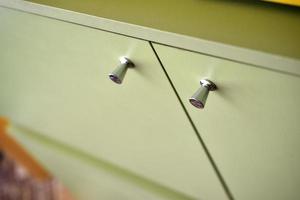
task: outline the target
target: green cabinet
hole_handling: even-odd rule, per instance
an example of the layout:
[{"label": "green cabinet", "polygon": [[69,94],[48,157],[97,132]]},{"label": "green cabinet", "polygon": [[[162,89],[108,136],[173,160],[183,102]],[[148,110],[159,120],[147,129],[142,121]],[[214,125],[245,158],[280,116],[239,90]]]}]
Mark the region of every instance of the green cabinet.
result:
[{"label": "green cabinet", "polygon": [[[180,199],[228,199],[199,141],[148,42],[56,20],[0,7],[0,115],[8,117],[12,122],[18,126],[36,133],[57,143],[83,153],[112,166],[120,166],[135,176],[143,177],[150,180],[168,191],[173,191]],[[108,74],[118,65],[120,56],[127,56],[135,63],[136,67],[128,70],[122,85],[117,85],[108,78]],[[66,166],[68,161],[64,162],[64,157],[54,158],[55,153],[48,154],[36,153],[48,166],[48,157],[58,163],[50,163],[56,169]],[[77,186],[76,179],[67,182],[68,186],[74,190]],[[79,161],[69,162],[75,169],[80,166]],[[63,173],[59,173],[59,177],[69,176],[67,170]],[[87,176],[97,172],[92,170]],[[85,166],[81,170],[89,170]]]},{"label": "green cabinet", "polygon": [[[300,182],[299,170],[300,166],[300,128],[299,124],[300,114],[299,104],[300,100],[300,78],[296,75],[290,75],[230,61],[155,44],[154,47],[159,57],[191,118],[203,140],[210,152],[234,197],[239,200],[276,200],[283,199],[296,200],[300,198],[299,186]],[[204,110],[198,109],[191,105],[188,100],[200,86],[199,81],[204,78],[209,79],[218,85],[218,90],[210,92]]]},{"label": "green cabinet", "polygon": [[[43,5],[26,1],[13,1],[5,0],[0,2],[0,32],[0,115],[9,118],[15,126],[11,132],[28,150],[69,187],[78,199],[191,199],[278,200],[284,199],[299,200],[300,170],[300,110],[298,105],[300,101],[300,63],[297,49],[299,16],[294,9],[279,7],[268,7],[266,3],[247,3],[192,1],[175,2],[171,15],[163,11],[169,8],[169,2],[154,1],[149,4],[130,2],[120,4],[119,8],[122,12],[110,12],[119,3],[91,0],[87,2],[33,0],[48,4]],[[200,86],[200,79],[208,79],[216,83],[218,90],[209,93],[205,107],[202,111],[190,104],[189,99]],[[134,62],[135,68],[128,69],[122,84],[118,86],[107,77],[120,63],[120,56],[125,56]],[[229,10],[231,14],[220,21],[220,13],[207,7]],[[236,35],[248,25],[240,16],[250,19],[250,31]],[[173,15],[186,8],[179,25]],[[86,190],[81,190],[78,181],[83,181]],[[279,23],[273,23],[275,18],[280,19]],[[277,33],[266,39],[272,32]],[[82,171],[86,172],[75,177]]]}]

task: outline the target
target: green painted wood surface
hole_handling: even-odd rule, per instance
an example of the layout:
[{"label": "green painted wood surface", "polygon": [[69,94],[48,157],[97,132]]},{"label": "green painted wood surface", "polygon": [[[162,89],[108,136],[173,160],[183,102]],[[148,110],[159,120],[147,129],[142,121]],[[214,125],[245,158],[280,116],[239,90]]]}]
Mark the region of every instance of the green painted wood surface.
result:
[{"label": "green painted wood surface", "polygon": [[[300,198],[299,186],[300,182],[300,127],[299,123],[300,115],[300,77],[292,76],[224,60],[158,45],[154,45],[159,56],[199,132],[211,153],[235,198],[239,200],[280,200],[284,199],[295,200]],[[205,108],[201,110],[192,106],[188,100],[199,87],[199,81],[203,78],[207,78],[215,82],[220,89],[210,93],[207,100]]]},{"label": "green painted wood surface", "polygon": [[[225,194],[194,132],[148,42],[133,39],[93,29],[7,9],[0,8],[0,105],[0,115],[7,116],[14,122],[63,143],[78,149],[82,152],[122,167],[185,195],[191,198],[204,199],[226,199]],[[136,64],[136,68],[129,69],[122,85],[118,85],[109,80],[108,75],[119,63],[118,58],[127,55]]]},{"label": "green painted wood surface", "polygon": [[300,8],[277,5],[268,2],[252,1],[216,0],[209,1],[205,0],[182,0],[176,1],[158,0],[144,1],[126,0],[128,1],[116,0],[112,1],[108,0],[87,0],[83,1],[65,0],[29,0],[33,2],[48,5],[74,11],[116,20],[167,31],[223,43],[237,46],[281,55],[294,58],[300,58]]},{"label": "green painted wood surface", "polygon": [[167,188],[159,185],[150,180],[137,176],[133,173],[104,161],[83,153],[75,149],[54,141],[39,134],[25,128],[14,125],[9,128],[9,134],[13,136],[15,140],[19,143],[37,160],[57,179],[63,183],[71,192],[73,197],[79,200],[83,200],[87,199],[92,200],[107,199],[111,200],[116,199],[122,199],[135,200],[146,199],[161,200],[165,199],[176,200],[190,199],[190,198]]}]

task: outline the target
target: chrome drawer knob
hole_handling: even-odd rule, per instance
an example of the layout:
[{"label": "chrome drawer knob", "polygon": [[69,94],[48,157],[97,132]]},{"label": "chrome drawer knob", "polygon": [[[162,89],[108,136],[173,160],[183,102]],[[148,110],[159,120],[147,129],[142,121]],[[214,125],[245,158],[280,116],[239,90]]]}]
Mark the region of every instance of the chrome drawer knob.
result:
[{"label": "chrome drawer knob", "polygon": [[117,66],[117,67],[114,71],[109,74],[109,78],[114,82],[118,84],[121,84],[123,80],[125,75],[128,68],[131,68],[135,66],[133,62],[127,58],[126,57],[122,57],[118,60],[120,60],[120,65]]},{"label": "chrome drawer knob", "polygon": [[189,98],[190,103],[194,106],[200,109],[203,109],[205,105],[208,95],[210,91],[213,91],[217,89],[217,86],[211,81],[207,79],[203,79],[199,81],[201,82],[200,83],[201,87],[197,90],[191,98]]}]

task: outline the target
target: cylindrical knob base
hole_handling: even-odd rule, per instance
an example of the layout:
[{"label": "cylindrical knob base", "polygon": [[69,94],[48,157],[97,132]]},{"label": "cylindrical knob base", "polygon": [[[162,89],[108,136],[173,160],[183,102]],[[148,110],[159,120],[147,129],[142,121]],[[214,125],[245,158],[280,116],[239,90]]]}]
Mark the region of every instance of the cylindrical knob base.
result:
[{"label": "cylindrical knob base", "polygon": [[209,91],[208,88],[204,87],[200,87],[189,100],[192,105],[200,109],[203,109],[205,105],[208,95]]},{"label": "cylindrical knob base", "polygon": [[126,73],[128,66],[127,68],[126,64],[120,64],[114,71],[109,74],[109,78],[114,82],[118,84],[121,84],[123,80]]},{"label": "cylindrical knob base", "polygon": [[121,84],[123,80],[127,70],[130,67],[134,67],[133,61],[132,63],[128,58],[125,57],[121,57],[120,59],[120,63],[121,63],[114,71],[109,74],[109,78],[114,82],[118,84]]},{"label": "cylindrical knob base", "polygon": [[212,81],[205,79],[201,79],[200,82],[201,87],[195,92],[191,98],[189,98],[190,103],[197,108],[202,109],[204,108],[208,95],[210,91],[213,91],[217,89],[217,87]]}]

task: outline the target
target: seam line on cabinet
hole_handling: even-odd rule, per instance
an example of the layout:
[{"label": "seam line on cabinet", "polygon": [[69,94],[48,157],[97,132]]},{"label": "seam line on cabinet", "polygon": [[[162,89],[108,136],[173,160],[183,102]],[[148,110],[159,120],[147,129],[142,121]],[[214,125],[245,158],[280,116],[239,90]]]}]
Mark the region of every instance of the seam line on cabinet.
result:
[{"label": "seam line on cabinet", "polygon": [[270,68],[260,65],[254,64],[249,62],[245,62],[220,56],[212,55],[214,54],[205,53],[201,51],[197,51],[181,47],[175,46],[150,40],[145,39],[140,37],[134,36],[127,34],[122,34],[122,33],[104,29],[97,27],[92,26],[63,19],[57,18],[51,16],[43,15],[41,14],[15,8],[3,5],[0,5],[0,7],[6,8],[9,9],[16,11],[20,11],[25,13],[30,14],[55,20],[85,27],[97,30],[118,35],[143,41],[150,42],[156,44],[162,45],[186,51],[200,54],[208,56],[225,60],[237,63],[248,65],[249,67],[253,67],[261,69],[275,72],[279,73],[296,77],[300,77],[300,74],[295,73],[277,69]]},{"label": "seam line on cabinet", "polygon": [[[282,74],[287,75],[293,76],[296,77],[300,77],[300,75],[295,73],[285,71],[277,69],[274,69],[262,66],[263,65],[258,65],[246,62],[244,62],[228,58],[214,55],[207,53],[197,51],[184,48],[180,47],[178,47],[166,44],[153,41],[150,41],[151,43],[166,46],[172,48],[173,48],[189,52],[200,54],[205,56],[209,56],[215,58],[224,60],[228,61],[245,65],[247,65],[247,67],[254,67],[263,70],[265,70]],[[137,39],[139,39],[138,37]]]},{"label": "seam line on cabinet", "polygon": [[168,80],[172,88],[186,115],[192,127],[195,132],[197,137],[201,144],[215,172],[225,192],[230,200],[234,200],[234,198],[227,185],[216,164],[212,157],[212,156],[204,142],[204,141],[191,118],[180,97],[176,89],[167,72],[155,49],[152,43],[152,42],[149,41],[149,43],[156,57],[164,72],[164,73]]}]

